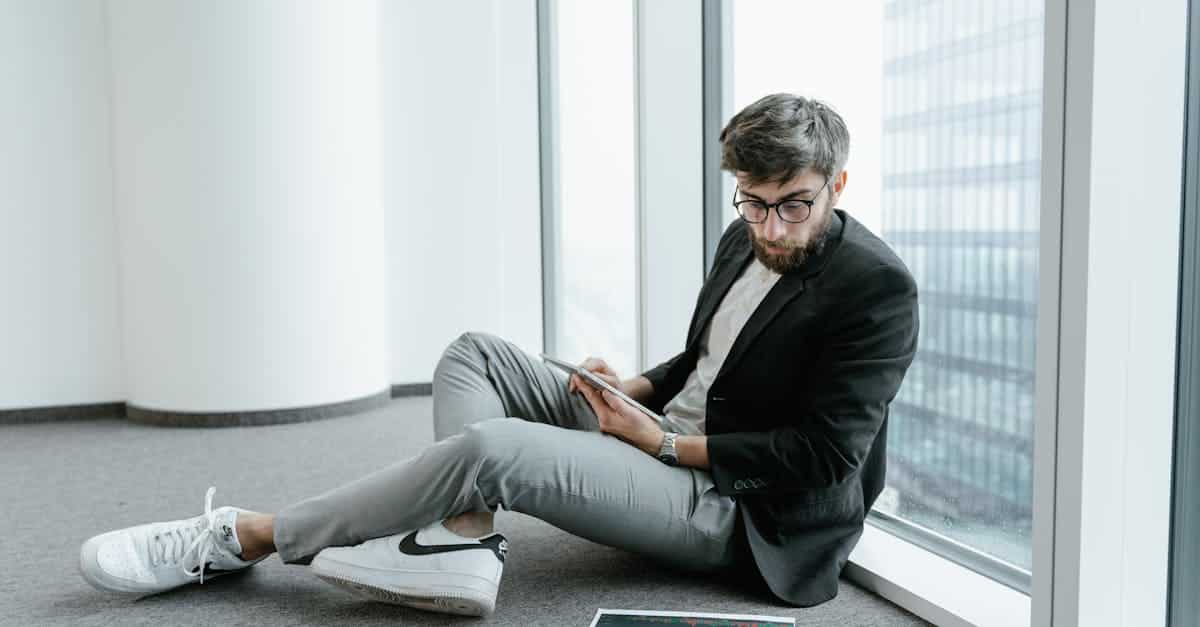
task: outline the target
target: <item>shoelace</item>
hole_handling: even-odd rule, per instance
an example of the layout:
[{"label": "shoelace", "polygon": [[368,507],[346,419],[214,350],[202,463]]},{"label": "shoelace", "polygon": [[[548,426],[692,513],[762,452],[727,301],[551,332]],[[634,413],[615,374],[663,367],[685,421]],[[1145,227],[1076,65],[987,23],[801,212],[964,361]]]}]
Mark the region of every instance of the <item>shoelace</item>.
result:
[{"label": "shoelace", "polygon": [[[210,486],[206,492],[205,501],[204,520],[191,527],[179,527],[153,535],[150,539],[150,551],[151,563],[155,562],[157,548],[157,563],[179,562],[181,568],[188,577],[199,577],[200,583],[204,582],[204,571],[210,555],[214,548],[217,529],[216,515],[212,510],[212,502],[216,487]],[[194,561],[187,558],[194,554],[196,559]]]}]

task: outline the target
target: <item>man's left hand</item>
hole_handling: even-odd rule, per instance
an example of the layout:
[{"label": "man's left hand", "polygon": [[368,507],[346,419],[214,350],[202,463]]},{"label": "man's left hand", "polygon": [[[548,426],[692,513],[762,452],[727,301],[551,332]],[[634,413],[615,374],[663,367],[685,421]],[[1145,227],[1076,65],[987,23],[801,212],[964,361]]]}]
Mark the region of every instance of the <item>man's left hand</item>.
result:
[{"label": "man's left hand", "polygon": [[663,440],[664,432],[653,419],[610,392],[598,390],[585,383],[578,388],[590,405],[597,416],[601,431],[618,437],[651,455],[656,456]]}]

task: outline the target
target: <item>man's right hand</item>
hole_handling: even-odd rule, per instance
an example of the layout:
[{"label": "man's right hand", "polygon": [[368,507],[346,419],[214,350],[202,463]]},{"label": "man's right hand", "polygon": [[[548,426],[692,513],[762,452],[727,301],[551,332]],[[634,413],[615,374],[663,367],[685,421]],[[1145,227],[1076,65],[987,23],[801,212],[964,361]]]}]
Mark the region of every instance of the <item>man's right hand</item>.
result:
[{"label": "man's right hand", "polygon": [[[593,357],[589,357],[580,364],[580,367],[593,373],[606,382],[620,390],[628,395],[629,393],[623,385],[619,377],[603,359]],[[570,375],[568,382],[568,391],[571,393],[578,393],[580,385],[590,385],[577,375]]]},{"label": "man's right hand", "polygon": [[[640,376],[627,380],[622,380],[612,368],[601,358],[589,357],[579,366],[593,373],[635,400],[642,403],[648,403],[653,393],[653,387],[649,380],[644,377]],[[581,385],[589,385],[577,375],[570,375],[568,382],[568,392],[577,394]]]}]

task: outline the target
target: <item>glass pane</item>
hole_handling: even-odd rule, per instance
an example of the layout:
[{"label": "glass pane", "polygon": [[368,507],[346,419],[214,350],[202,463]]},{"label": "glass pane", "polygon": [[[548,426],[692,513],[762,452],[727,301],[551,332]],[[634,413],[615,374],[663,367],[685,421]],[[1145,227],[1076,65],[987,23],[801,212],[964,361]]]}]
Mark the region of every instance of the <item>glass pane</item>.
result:
[{"label": "glass pane", "polygon": [[563,359],[578,362],[590,355],[602,357],[624,377],[634,376],[637,363],[635,176],[634,22],[632,3],[596,0],[556,2],[555,7],[559,155],[558,168],[560,191],[557,237],[556,282],[556,350]]},{"label": "glass pane", "polygon": [[[1043,6],[1041,0],[898,0],[876,3],[798,3],[785,0],[740,0],[732,4],[734,112],[768,93],[787,91],[824,100],[843,115],[850,130],[849,186],[838,204],[888,241],[910,268],[919,285],[922,323],[919,350],[890,415],[888,485],[875,507],[1029,570],[1031,566],[1032,465],[1038,268]],[[800,29],[800,38],[779,36],[779,24]],[[853,24],[856,32],[851,40],[840,26]]]}]

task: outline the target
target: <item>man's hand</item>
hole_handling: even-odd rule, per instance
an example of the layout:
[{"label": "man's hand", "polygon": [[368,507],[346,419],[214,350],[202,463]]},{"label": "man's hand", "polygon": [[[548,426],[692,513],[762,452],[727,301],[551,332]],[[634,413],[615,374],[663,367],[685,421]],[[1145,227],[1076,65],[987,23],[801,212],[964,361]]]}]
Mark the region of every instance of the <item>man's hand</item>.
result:
[{"label": "man's hand", "polygon": [[[653,387],[649,380],[643,376],[639,376],[626,380],[622,380],[615,371],[611,369],[605,361],[599,358],[589,357],[579,367],[591,372],[636,401],[644,404],[648,404],[653,395]],[[581,387],[591,387],[577,375],[571,375],[568,380],[568,393],[580,393]]]},{"label": "man's hand", "polygon": [[656,456],[661,445],[664,433],[655,421],[640,411],[609,392],[596,390],[586,383],[581,383],[578,388],[590,405],[598,418],[601,431],[618,437],[652,456]]},{"label": "man's hand", "polygon": [[[589,357],[579,366],[583,369],[591,372],[603,380],[624,393],[629,394],[629,391],[624,388],[618,375],[609,366],[603,359],[593,357]],[[568,391],[574,393],[578,391],[582,388],[590,388],[590,386],[577,375],[570,375],[568,382]]]}]

